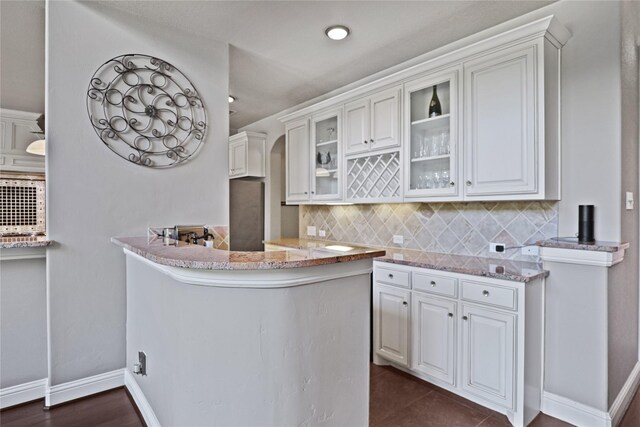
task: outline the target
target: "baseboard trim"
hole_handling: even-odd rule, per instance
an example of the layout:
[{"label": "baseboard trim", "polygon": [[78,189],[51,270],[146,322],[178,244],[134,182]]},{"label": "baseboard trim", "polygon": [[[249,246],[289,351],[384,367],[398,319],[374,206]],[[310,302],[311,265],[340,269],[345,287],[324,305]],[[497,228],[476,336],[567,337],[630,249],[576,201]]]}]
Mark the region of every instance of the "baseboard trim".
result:
[{"label": "baseboard trim", "polygon": [[609,410],[609,414],[611,419],[611,426],[618,426],[630,404],[640,383],[640,361],[638,361],[631,372],[628,378]]},{"label": "baseboard trim", "polygon": [[608,413],[558,395],[544,391],[542,401],[542,412],[553,417],[577,426],[588,427],[611,427],[611,419]]},{"label": "baseboard trim", "polygon": [[133,375],[125,368],[124,376],[125,386],[133,398],[147,426],[148,427],[160,427],[160,424],[154,412]]},{"label": "baseboard trim", "polygon": [[13,406],[39,399],[45,397],[48,379],[44,378],[39,380],[34,381],[0,389],[0,409],[4,409]]},{"label": "baseboard trim", "polygon": [[119,369],[113,371],[57,385],[48,387],[45,394],[45,406],[49,407],[57,405],[68,401],[77,399],[115,388],[124,386],[124,373],[125,369]]}]

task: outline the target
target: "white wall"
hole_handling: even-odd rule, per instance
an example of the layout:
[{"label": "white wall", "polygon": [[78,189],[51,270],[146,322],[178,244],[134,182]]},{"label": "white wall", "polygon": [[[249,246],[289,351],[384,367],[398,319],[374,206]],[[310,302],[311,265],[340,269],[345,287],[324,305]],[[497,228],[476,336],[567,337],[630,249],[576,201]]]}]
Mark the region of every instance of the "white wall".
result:
[{"label": "white wall", "polygon": [[[45,378],[47,377],[46,318],[46,303],[45,258],[39,259],[9,260],[0,261],[0,388],[6,388]],[[16,249],[2,249],[7,253]]]},{"label": "white wall", "polygon": [[45,94],[45,4],[44,0],[30,1],[21,1],[3,0],[0,4],[0,66],[0,107],[5,108],[40,113],[44,112]]},{"label": "white wall", "polygon": [[[111,236],[144,235],[147,225],[202,224],[228,224],[227,138],[228,132],[228,46],[106,10],[94,3],[48,2],[47,36],[48,40],[47,75],[47,128],[48,234],[57,244],[49,249],[48,263],[50,374],[51,386],[124,367],[125,361],[125,265],[123,251],[110,243]],[[174,168],[158,170],[141,167],[123,160],[104,146],[90,125],[85,106],[86,89],[93,72],[106,60],[125,53],[145,53],[165,59],[180,69],[193,83],[202,96],[208,112],[207,137],[198,155],[186,164]]]}]

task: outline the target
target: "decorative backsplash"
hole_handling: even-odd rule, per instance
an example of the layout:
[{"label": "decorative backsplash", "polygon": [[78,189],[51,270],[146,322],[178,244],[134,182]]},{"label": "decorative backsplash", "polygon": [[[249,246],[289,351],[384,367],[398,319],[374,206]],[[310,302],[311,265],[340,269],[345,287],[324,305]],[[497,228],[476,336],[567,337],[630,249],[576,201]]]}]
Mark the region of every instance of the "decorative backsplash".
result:
[{"label": "decorative backsplash", "polygon": [[[319,239],[386,247],[400,247],[435,252],[494,258],[503,258],[531,260],[531,256],[522,256],[520,249],[509,249],[503,254],[489,253],[489,242],[505,243],[507,248],[529,244],[542,240],[558,236],[558,202],[536,202],[409,203],[397,204],[318,206],[300,206],[300,236],[307,236],[307,226],[314,226],[326,232],[326,236]],[[393,244],[393,235],[402,235],[405,242],[401,245]]]},{"label": "decorative backsplash", "polygon": [[224,250],[229,250],[229,226],[207,226],[210,232],[214,237],[214,248]]}]

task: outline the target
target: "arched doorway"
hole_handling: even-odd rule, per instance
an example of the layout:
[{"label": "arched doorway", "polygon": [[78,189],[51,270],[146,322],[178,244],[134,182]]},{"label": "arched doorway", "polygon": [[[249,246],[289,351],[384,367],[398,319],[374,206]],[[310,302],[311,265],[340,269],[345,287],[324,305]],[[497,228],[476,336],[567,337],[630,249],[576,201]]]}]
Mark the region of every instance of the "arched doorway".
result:
[{"label": "arched doorway", "polygon": [[269,175],[270,179],[269,188],[269,205],[270,215],[267,233],[270,239],[278,238],[295,237],[299,237],[299,231],[298,206],[289,206],[285,205],[286,195],[286,175],[285,136],[283,135],[275,141],[270,152],[270,164]]}]

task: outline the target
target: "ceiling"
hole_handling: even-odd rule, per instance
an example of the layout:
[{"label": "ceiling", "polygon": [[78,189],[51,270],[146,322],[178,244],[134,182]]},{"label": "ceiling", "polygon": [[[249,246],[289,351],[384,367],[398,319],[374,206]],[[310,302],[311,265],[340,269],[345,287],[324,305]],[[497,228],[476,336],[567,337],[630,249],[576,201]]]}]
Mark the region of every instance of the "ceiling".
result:
[{"label": "ceiling", "polygon": [[[549,1],[299,1],[125,1],[101,0],[101,5],[152,21],[230,44],[230,93],[239,99],[230,107],[238,112],[230,116],[230,129],[239,128],[451,42],[546,5]],[[324,36],[324,29],[331,24],[343,24],[351,28],[351,36],[339,43]]]}]

